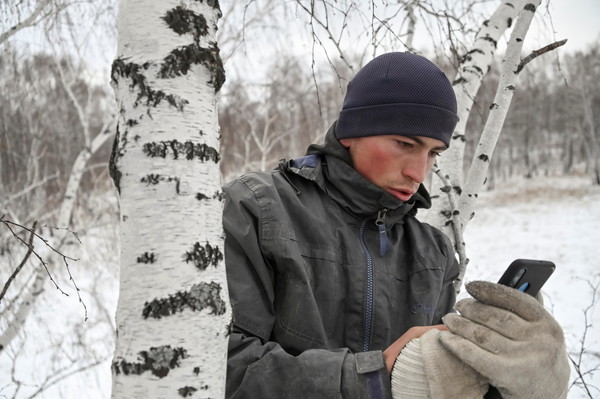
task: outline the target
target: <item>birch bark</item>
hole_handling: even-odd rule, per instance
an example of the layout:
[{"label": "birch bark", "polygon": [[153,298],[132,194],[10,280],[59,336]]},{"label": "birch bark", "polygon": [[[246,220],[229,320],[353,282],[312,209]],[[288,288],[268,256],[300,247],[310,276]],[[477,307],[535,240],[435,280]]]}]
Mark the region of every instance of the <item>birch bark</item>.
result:
[{"label": "birch bark", "polygon": [[121,254],[120,290],[117,314],[117,346],[113,363],[113,398],[146,398],[187,397],[224,398],[226,351],[230,318],[222,249],[221,197],[219,171],[219,132],[216,109],[216,94],[225,78],[215,39],[216,23],[220,13],[218,0],[121,0],[119,10],[118,33],[118,54],[113,64],[112,79],[120,114],[110,165],[111,176],[119,193]]},{"label": "birch bark", "polygon": [[[516,82],[520,68],[522,46],[534,15],[541,0],[527,1],[522,5],[504,2],[496,12],[497,18],[509,18],[509,22],[502,25],[496,25],[495,32],[500,33],[511,26],[514,16],[517,21],[509,39],[505,56],[502,61],[502,71],[495,98],[490,107],[490,112],[465,181],[463,185],[463,164],[466,121],[476,93],[485,74],[483,66],[487,72],[493,53],[481,59],[489,63],[478,62],[466,69],[463,64],[458,80],[457,95],[459,116],[461,120],[457,126],[450,149],[442,158],[437,172],[438,178],[433,188],[435,204],[428,214],[429,218],[427,221],[444,230],[453,240],[460,259],[460,273],[455,283],[456,291],[460,290],[468,262],[463,240],[463,232],[468,222],[472,219],[476,200],[484,185],[490,161],[510,105],[516,86]],[[472,53],[482,56],[486,53],[476,47]],[[492,37],[485,35],[482,40],[490,42]],[[470,78],[463,81],[464,76],[471,74]],[[498,29],[498,26],[505,26],[504,30]],[[485,26],[489,28],[490,22],[486,22]]]},{"label": "birch bark", "polygon": [[453,84],[457,98],[457,105],[459,120],[455,129],[450,147],[438,161],[438,165],[444,179],[433,178],[431,192],[433,203],[432,207],[424,216],[425,221],[445,231],[449,237],[455,237],[448,222],[452,219],[452,209],[448,200],[448,195],[460,195],[464,179],[463,164],[466,142],[466,128],[469,116],[477,93],[484,77],[488,71],[494,59],[498,42],[528,1],[524,0],[512,1],[508,0],[501,3],[489,19],[485,21],[476,36],[471,49],[462,60]]},{"label": "birch bark", "polygon": [[483,187],[489,166],[489,162],[498,139],[511,102],[515,92],[518,75],[518,69],[521,59],[521,53],[524,40],[536,10],[542,0],[535,0],[528,3],[523,9],[512,32],[504,59],[497,92],[493,102],[490,107],[490,113],[484,127],[484,132],[478,144],[469,172],[458,206],[462,225],[465,226],[471,218],[474,210],[474,204],[478,193]]}]

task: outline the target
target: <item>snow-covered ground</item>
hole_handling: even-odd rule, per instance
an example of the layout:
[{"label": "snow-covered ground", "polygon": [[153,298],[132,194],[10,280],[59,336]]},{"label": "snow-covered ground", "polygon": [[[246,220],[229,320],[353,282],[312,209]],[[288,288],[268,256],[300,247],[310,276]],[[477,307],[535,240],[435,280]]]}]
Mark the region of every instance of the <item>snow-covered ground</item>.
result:
[{"label": "snow-covered ground", "polygon": [[[476,217],[468,225],[465,239],[470,262],[465,280],[482,279],[496,281],[511,261],[518,258],[548,259],[556,263],[557,269],[544,288],[546,305],[552,311],[565,330],[569,349],[577,357],[585,330],[584,310],[592,304],[593,296],[591,286],[600,284],[600,187],[592,187],[588,178],[539,178],[498,183],[495,190],[481,194],[476,210]],[[115,303],[105,298],[117,298],[108,291],[115,291],[117,273],[105,271],[96,275],[86,275],[108,259],[116,258],[112,254],[116,249],[112,240],[116,233],[107,231],[105,238],[96,237],[90,231],[82,235],[83,246],[82,260],[72,268],[83,292],[82,296],[88,303],[89,319],[86,325],[94,327],[102,318],[91,298],[90,286],[102,292],[107,312],[114,312]],[[48,326],[64,335],[74,331],[64,331],[69,318],[82,318],[82,309],[76,298],[67,298],[57,294],[55,290],[47,289],[47,302],[55,304],[39,314],[34,322],[26,326],[28,338],[24,347],[19,349],[22,357],[19,363],[20,374],[40,374],[45,368],[38,353],[40,345],[49,345],[41,338],[49,333]],[[38,397],[47,398],[107,399],[110,395],[110,361],[105,361],[101,366],[62,380]],[[584,372],[596,365],[600,365],[600,326],[594,323],[600,322],[600,306],[594,306],[587,314],[588,327],[584,346],[586,353],[583,365]],[[0,397],[12,397],[14,386],[10,379],[10,364],[5,353],[0,359]],[[579,387],[572,387],[568,399],[600,397],[600,390],[594,389],[589,396]],[[22,386],[17,398],[26,398],[36,390],[36,383],[31,379],[31,386]],[[99,353],[110,349],[112,339],[104,335],[95,341],[95,345],[106,346],[98,349]],[[600,371],[586,377],[586,382],[600,388]],[[32,331],[37,322],[39,331]]]},{"label": "snow-covered ground", "polygon": [[[480,197],[475,217],[467,227],[465,239],[470,260],[466,281],[480,279],[496,281],[511,261],[517,258],[544,259],[553,261],[558,267],[543,289],[546,306],[564,328],[569,350],[575,361],[582,348],[581,340],[586,332],[585,309],[591,306],[594,299],[592,287],[600,285],[600,187],[591,186],[589,178],[562,177],[558,178],[538,178],[534,180],[514,180],[497,184],[494,191],[483,193]],[[589,309],[587,316],[588,329],[583,347],[587,353],[584,357],[582,373],[591,369],[595,363],[600,368],[600,304]],[[600,397],[600,369],[593,375],[587,375],[586,380],[597,388],[591,391],[592,397]],[[590,397],[579,387],[573,387],[569,393],[569,399]],[[594,300],[600,301],[600,291]],[[577,375],[572,371],[572,380]]]}]

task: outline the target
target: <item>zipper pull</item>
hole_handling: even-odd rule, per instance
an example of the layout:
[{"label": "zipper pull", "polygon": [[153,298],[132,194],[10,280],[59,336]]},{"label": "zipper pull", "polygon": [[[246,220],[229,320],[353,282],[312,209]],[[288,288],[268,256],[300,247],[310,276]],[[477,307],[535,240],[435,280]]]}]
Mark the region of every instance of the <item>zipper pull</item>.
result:
[{"label": "zipper pull", "polygon": [[380,249],[380,256],[385,256],[388,250],[389,243],[386,230],[385,221],[385,217],[387,213],[388,209],[387,208],[383,208],[378,211],[378,215],[375,223],[376,223],[379,231]]}]

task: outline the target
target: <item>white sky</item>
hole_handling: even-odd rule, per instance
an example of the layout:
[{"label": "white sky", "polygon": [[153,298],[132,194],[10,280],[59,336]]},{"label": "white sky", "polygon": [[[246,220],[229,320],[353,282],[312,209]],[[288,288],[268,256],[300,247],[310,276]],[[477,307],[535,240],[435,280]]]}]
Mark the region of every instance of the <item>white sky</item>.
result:
[{"label": "white sky", "polygon": [[550,5],[550,9],[558,39],[568,38],[567,45],[569,49],[578,50],[583,50],[590,43],[600,40],[600,0],[553,0]]}]

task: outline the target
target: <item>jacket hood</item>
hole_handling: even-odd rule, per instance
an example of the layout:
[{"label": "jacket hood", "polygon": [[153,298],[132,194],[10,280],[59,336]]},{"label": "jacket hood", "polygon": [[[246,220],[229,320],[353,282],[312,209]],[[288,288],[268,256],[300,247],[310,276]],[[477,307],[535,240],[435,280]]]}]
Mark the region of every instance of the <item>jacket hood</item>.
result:
[{"label": "jacket hood", "polygon": [[387,208],[402,217],[405,213],[415,214],[418,208],[428,209],[431,205],[431,199],[425,187],[421,184],[416,194],[406,203],[401,201],[361,175],[353,168],[351,156],[348,151],[338,140],[335,135],[335,129],[336,123],[334,122],[327,133],[323,144],[311,144],[307,150],[307,155],[318,155],[324,158],[323,166],[323,174],[326,179],[326,188],[329,194],[335,200],[353,212],[359,214],[371,214],[383,208]]}]

